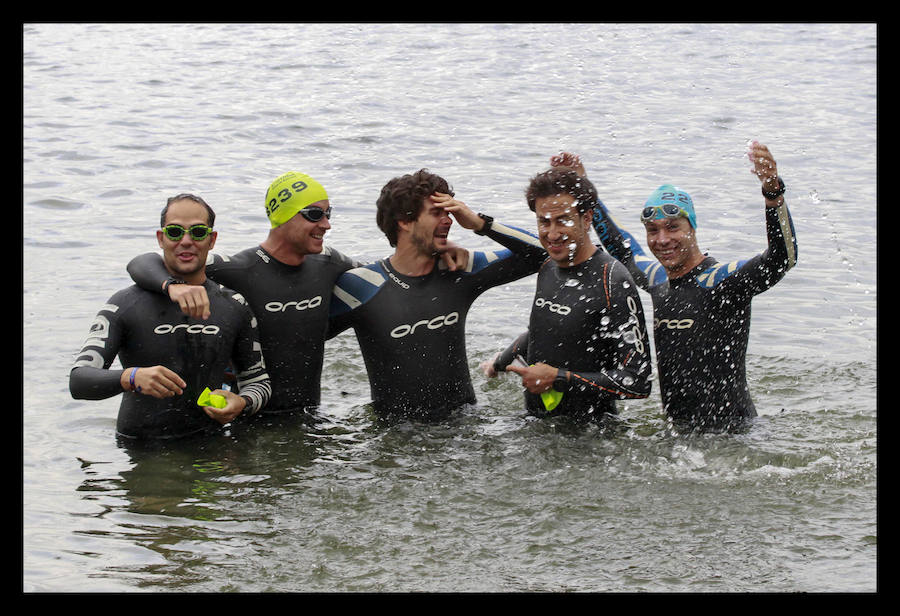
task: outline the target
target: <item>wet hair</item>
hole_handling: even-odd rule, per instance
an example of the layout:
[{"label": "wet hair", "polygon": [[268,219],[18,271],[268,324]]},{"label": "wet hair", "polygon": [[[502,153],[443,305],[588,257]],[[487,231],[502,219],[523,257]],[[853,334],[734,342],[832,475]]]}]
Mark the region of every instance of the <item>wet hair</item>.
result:
[{"label": "wet hair", "polygon": [[377,211],[376,220],[378,227],[384,232],[392,246],[396,246],[398,234],[398,221],[416,221],[424,206],[424,202],[426,198],[436,192],[441,192],[453,196],[454,192],[445,179],[423,168],[416,172],[391,179],[382,189],[379,197],[376,202]]},{"label": "wet hair", "polygon": [[526,190],[526,200],[531,211],[535,211],[536,201],[541,198],[553,196],[565,192],[575,198],[577,210],[580,214],[592,209],[598,200],[598,195],[595,187],[588,179],[579,175],[571,168],[558,167],[538,174],[532,178]]},{"label": "wet hair", "polygon": [[213,228],[215,220],[215,214],[213,210],[201,197],[188,193],[182,193],[175,196],[168,198],[165,206],[162,210],[160,220],[160,227],[164,227],[167,213],[170,205],[175,202],[183,200],[189,200],[204,206],[207,211],[208,217],[208,226]]}]

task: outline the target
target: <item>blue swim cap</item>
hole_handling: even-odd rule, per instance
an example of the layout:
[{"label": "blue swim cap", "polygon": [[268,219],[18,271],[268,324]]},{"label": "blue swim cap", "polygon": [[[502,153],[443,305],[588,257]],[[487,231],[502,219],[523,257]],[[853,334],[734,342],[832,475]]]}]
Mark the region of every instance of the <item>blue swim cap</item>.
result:
[{"label": "blue swim cap", "polygon": [[[666,215],[661,208],[666,205],[673,205],[684,211],[681,213],[688,218],[689,222],[694,229],[697,227],[696,218],[691,197],[685,192],[680,190],[673,185],[667,184],[661,186],[653,192],[645,203],[644,207],[645,209],[641,220],[658,219],[666,217]],[[655,215],[647,213],[647,208],[655,208]]]}]

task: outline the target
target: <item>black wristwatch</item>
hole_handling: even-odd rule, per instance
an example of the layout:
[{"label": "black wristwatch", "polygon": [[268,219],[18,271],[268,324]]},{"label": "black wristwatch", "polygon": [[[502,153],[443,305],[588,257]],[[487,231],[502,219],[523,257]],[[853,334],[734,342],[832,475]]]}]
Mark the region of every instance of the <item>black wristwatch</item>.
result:
[{"label": "black wristwatch", "polygon": [[492,226],[493,221],[493,217],[480,213],[478,213],[478,216],[483,219],[485,223],[481,230],[475,231],[476,234],[481,235],[486,235],[490,230]]},{"label": "black wristwatch", "polygon": [[163,283],[163,293],[168,295],[168,289],[170,285],[175,284],[186,284],[186,281],[174,277],[170,277]]},{"label": "black wristwatch", "polygon": [[559,392],[564,392],[568,390],[570,383],[566,375],[566,371],[559,367],[557,375],[553,382],[553,389]]},{"label": "black wristwatch", "polygon": [[783,195],[786,189],[783,181],[780,176],[777,176],[779,187],[776,191],[772,192],[767,192],[763,186],[762,193],[764,197],[768,200],[774,200]]}]

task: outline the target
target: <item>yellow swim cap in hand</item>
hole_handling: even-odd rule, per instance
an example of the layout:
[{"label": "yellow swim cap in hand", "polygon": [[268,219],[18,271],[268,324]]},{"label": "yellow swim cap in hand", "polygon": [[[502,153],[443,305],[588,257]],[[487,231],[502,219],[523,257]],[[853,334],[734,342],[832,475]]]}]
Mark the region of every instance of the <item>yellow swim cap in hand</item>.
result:
[{"label": "yellow swim cap in hand", "polygon": [[323,186],[306,174],[290,171],[280,176],[273,181],[268,189],[265,200],[265,207],[272,229],[288,221],[302,209],[314,203],[329,199]]},{"label": "yellow swim cap in hand", "polygon": [[227,401],[225,397],[220,395],[212,394],[209,388],[207,386],[201,394],[197,401],[198,406],[207,406],[221,409],[227,405]]},{"label": "yellow swim cap in hand", "polygon": [[563,393],[551,388],[550,390],[541,393],[541,399],[547,411],[553,411],[563,398]]}]

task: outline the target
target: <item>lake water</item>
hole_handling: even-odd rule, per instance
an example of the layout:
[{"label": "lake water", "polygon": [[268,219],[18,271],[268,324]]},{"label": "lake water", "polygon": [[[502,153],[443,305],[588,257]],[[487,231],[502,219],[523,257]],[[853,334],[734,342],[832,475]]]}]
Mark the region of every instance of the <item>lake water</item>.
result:
[{"label": "lake water", "polygon": [[[877,27],[873,24],[72,24],[23,25],[23,591],[28,592],[868,592],[877,590],[876,191]],[[165,198],[182,191],[203,195],[217,211],[218,253],[235,253],[265,239],[264,192],[270,181],[288,169],[305,171],[326,185],[335,211],[328,243],[364,261],[389,255],[390,247],[374,223],[374,201],[387,179],[425,167],[447,178],[462,201],[507,223],[534,228],[522,195],[527,182],[560,149],[580,153],[603,200],[629,231],[639,226],[635,212],[656,186],[671,181],[691,193],[698,212],[700,246],[722,262],[752,256],[766,247],[761,196],[744,151],[751,138],[770,145],[785,183],[799,245],[799,264],[754,303],[747,373],[760,417],[746,434],[680,436],[665,424],[656,387],[649,399],[619,405],[625,428],[618,434],[524,417],[517,379],[485,380],[477,366],[524,329],[534,289],[534,277],[483,294],[468,316],[468,351],[479,403],[442,423],[381,425],[368,413],[368,382],[352,331],[332,340],[325,353],[322,422],[273,421],[202,443],[141,452],[118,447],[113,433],[119,400],[75,401],[68,393],[68,370],[97,310],[113,292],[131,283],[124,266],[135,254],[157,249],[154,233]],[[450,239],[474,249],[492,248],[490,241],[455,227]]]}]

